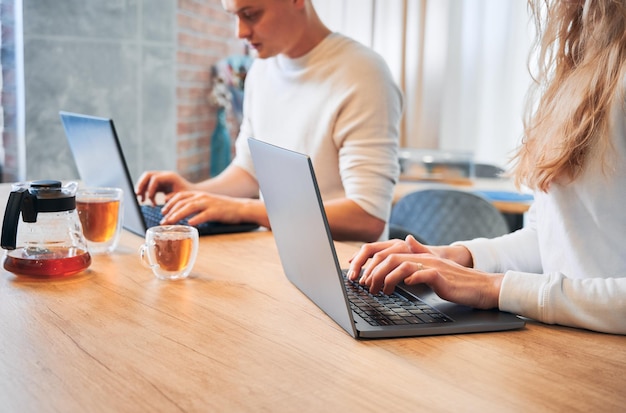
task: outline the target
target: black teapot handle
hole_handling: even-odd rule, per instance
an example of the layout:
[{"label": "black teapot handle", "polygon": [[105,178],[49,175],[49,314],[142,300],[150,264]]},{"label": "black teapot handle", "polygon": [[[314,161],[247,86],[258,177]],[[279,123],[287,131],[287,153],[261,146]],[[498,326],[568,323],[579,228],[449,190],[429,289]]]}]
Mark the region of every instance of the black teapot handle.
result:
[{"label": "black teapot handle", "polygon": [[10,192],[4,216],[1,237],[1,247],[4,249],[12,250],[16,248],[17,227],[22,205],[23,197],[28,193],[26,188],[20,188],[19,190]]}]

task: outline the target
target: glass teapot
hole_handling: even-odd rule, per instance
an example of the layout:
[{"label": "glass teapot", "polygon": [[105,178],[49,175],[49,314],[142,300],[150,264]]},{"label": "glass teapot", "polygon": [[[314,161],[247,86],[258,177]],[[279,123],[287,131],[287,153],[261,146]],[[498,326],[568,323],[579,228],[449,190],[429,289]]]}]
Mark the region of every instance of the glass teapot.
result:
[{"label": "glass teapot", "polygon": [[[76,192],[78,184],[71,182],[64,187],[60,181],[50,180],[28,182],[14,184],[6,206],[1,235],[1,247],[7,250],[4,261],[4,268],[15,274],[43,278],[62,277],[72,275],[84,270],[91,264],[91,259],[76,210]],[[20,212],[23,221],[18,228]]]}]

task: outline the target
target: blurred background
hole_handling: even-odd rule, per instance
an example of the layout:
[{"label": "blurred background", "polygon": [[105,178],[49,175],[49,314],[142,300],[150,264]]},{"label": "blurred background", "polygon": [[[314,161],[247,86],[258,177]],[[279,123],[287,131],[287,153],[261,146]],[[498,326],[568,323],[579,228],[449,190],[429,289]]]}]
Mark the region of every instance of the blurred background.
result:
[{"label": "blurred background", "polygon": [[[219,105],[213,100],[216,69],[225,74],[224,62],[248,59],[243,43],[234,37],[234,19],[223,11],[220,0],[66,0],[53,2],[42,0],[2,0],[0,7],[2,78],[2,103],[0,121],[3,139],[0,157],[3,181],[79,178],[58,116],[60,110],[113,118],[134,180],[145,169],[175,169],[194,181],[211,176],[211,137],[218,126]],[[505,166],[512,151],[520,143],[525,93],[530,81],[526,63],[533,32],[524,0],[313,0],[321,17],[331,29],[346,34],[373,48],[385,58],[404,93],[406,106],[402,124],[401,145],[406,148],[469,153],[476,162]],[[227,108],[225,126],[233,142],[239,129],[236,106]]]}]

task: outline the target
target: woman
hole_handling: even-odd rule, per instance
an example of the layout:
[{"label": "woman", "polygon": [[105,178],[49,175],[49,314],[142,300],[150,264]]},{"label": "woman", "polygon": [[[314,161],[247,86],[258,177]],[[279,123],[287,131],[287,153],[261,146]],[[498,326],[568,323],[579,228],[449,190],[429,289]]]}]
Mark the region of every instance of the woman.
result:
[{"label": "woman", "polygon": [[371,291],[390,293],[401,280],[408,284],[427,283],[444,299],[483,309],[497,308],[541,321],[611,333],[626,334],[626,215],[622,212],[626,201],[626,6],[623,0],[530,0],[538,31],[537,47],[539,66],[533,90],[541,95],[536,105],[531,98],[523,142],[516,155],[512,173],[517,185],[526,185],[535,191],[535,201],[529,212],[527,226],[516,232],[492,240],[482,239],[455,243],[450,246],[424,246],[412,238],[364,245],[351,260],[349,277],[369,287]]}]

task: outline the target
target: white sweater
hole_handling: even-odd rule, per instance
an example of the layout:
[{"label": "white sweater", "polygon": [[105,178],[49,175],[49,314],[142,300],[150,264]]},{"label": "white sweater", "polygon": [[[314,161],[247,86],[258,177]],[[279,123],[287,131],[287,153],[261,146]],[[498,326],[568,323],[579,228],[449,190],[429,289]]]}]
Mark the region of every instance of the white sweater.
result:
[{"label": "white sweater", "polygon": [[580,178],[568,185],[552,185],[547,193],[536,193],[534,203],[529,212],[527,225],[517,232],[492,240],[482,239],[457,243],[467,246],[473,255],[475,268],[494,273],[505,273],[499,299],[500,309],[545,322],[589,329],[604,332],[626,334],[626,214],[624,209],[626,204],[626,115],[621,104],[613,112],[612,168],[602,169],[599,161],[589,161]]},{"label": "white sweater", "polygon": [[236,156],[233,163],[255,176],[247,142],[249,136],[311,156],[323,201],[345,197],[354,201],[371,215],[387,221],[390,213],[394,187],[399,173],[398,157],[399,123],[402,112],[402,96],[383,59],[372,50],[340,34],[333,33],[306,55],[296,59],[290,59],[282,55],[266,59],[255,59],[246,79],[242,126],[236,144]]}]

